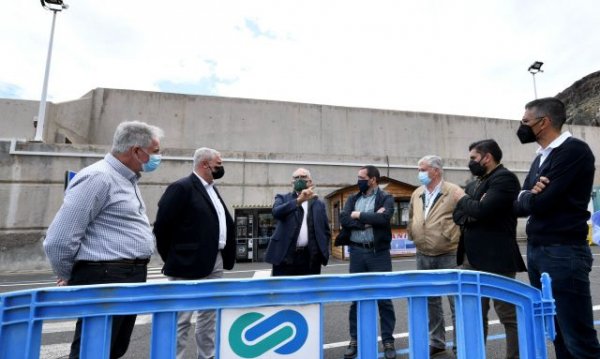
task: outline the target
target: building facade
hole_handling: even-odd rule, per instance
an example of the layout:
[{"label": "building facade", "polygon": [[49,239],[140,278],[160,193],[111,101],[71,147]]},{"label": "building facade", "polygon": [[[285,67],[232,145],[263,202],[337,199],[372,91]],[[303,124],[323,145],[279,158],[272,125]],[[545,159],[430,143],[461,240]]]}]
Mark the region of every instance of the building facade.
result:
[{"label": "building facade", "polygon": [[[162,142],[164,159],[158,171],[142,176],[141,185],[150,220],[154,220],[157,202],[167,185],[192,171],[192,152],[199,147],[213,147],[222,153],[227,175],[217,184],[231,211],[238,214],[268,212],[275,194],[291,190],[291,173],[300,165],[311,170],[318,194],[322,198],[344,187],[355,184],[358,167],[367,164],[377,165],[384,176],[412,185],[417,185],[416,161],[424,155],[437,154],[445,159],[445,179],[463,185],[471,178],[467,166],[468,146],[471,142],[486,138],[495,138],[504,151],[504,164],[522,179],[535,155],[536,144],[521,145],[515,135],[519,121],[426,113],[343,107],[260,100],[184,95],[111,89],[96,89],[77,100],[49,105],[44,134],[45,143],[33,143],[33,117],[37,112],[37,101],[0,100],[0,128],[6,129],[0,136],[0,199],[5,205],[0,208],[0,263],[8,265],[23,252],[36,265],[44,260],[38,243],[62,202],[65,170],[76,171],[98,160],[109,150],[114,130],[119,123],[126,120],[141,120],[165,129],[165,137]],[[575,136],[585,140],[596,154],[600,153],[600,127],[568,126]],[[251,239],[269,232],[253,230]],[[595,183],[600,183],[598,172]]]}]

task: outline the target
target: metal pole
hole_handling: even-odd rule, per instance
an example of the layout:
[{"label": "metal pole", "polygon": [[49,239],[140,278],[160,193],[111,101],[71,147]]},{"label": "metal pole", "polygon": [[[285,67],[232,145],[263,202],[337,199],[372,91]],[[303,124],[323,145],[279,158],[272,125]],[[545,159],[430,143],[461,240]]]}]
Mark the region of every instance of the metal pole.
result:
[{"label": "metal pole", "polygon": [[534,99],[537,99],[537,93],[536,84],[535,77],[535,73],[532,73],[533,80],[534,94]]},{"label": "metal pole", "polygon": [[51,60],[52,53],[54,32],[57,10],[52,10],[53,12],[52,24],[49,44],[46,64],[44,80],[41,98],[37,120],[36,132],[35,136],[34,141],[43,142],[43,137],[45,117],[46,104],[47,90],[49,75]]}]

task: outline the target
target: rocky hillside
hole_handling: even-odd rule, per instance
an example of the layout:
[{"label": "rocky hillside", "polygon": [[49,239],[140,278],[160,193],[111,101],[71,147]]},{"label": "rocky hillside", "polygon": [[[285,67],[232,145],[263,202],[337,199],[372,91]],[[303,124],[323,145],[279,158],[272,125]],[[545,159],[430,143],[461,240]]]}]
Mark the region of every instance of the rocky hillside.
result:
[{"label": "rocky hillside", "polygon": [[565,103],[567,110],[567,123],[570,124],[596,126],[600,126],[600,71],[597,71],[577,81],[572,85],[560,93],[555,96],[560,99]]}]

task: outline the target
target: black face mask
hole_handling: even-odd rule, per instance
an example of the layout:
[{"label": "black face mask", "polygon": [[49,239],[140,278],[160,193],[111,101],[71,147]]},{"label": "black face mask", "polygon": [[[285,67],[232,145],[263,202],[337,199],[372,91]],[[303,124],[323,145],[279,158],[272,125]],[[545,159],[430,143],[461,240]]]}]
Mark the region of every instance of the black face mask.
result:
[{"label": "black face mask", "polygon": [[518,129],[516,134],[522,144],[524,144],[531,143],[536,141],[539,134],[535,134],[533,130],[533,126],[535,126],[542,121],[543,121],[543,117],[536,122],[536,123],[531,126],[525,125],[526,124],[521,124]]},{"label": "black face mask", "polygon": [[517,132],[517,136],[522,144],[525,144],[535,142],[537,137],[531,127],[523,124],[521,124],[518,129]]},{"label": "black face mask", "polygon": [[483,176],[486,172],[486,168],[482,165],[481,165],[480,161],[470,160],[468,167],[473,175],[479,177]]},{"label": "black face mask", "polygon": [[222,166],[218,167],[214,168],[216,169],[211,169],[211,174],[212,172],[213,179],[219,179],[223,177],[225,172],[224,167]]},{"label": "black face mask", "polygon": [[362,179],[357,181],[357,184],[360,192],[364,194],[368,191],[369,187],[368,180],[366,179]]}]

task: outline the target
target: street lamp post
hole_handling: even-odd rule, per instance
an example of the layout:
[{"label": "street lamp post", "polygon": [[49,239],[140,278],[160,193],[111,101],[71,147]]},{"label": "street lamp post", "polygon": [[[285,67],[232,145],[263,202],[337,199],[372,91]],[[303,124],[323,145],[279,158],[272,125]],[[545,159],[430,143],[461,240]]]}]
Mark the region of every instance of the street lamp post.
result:
[{"label": "street lamp post", "polygon": [[34,141],[43,142],[43,134],[45,118],[46,106],[47,90],[52,53],[55,24],[57,12],[61,11],[68,8],[68,5],[61,0],[40,0],[41,4],[44,8],[53,12],[52,24],[51,29],[45,72],[41,98],[37,119],[34,123],[36,130]]},{"label": "street lamp post", "polygon": [[528,68],[528,70],[532,75],[533,79],[534,95],[536,100],[537,98],[537,91],[536,86],[535,75],[539,72],[543,72],[543,70],[541,70],[541,65],[542,67],[543,63],[544,62],[536,61]]}]

